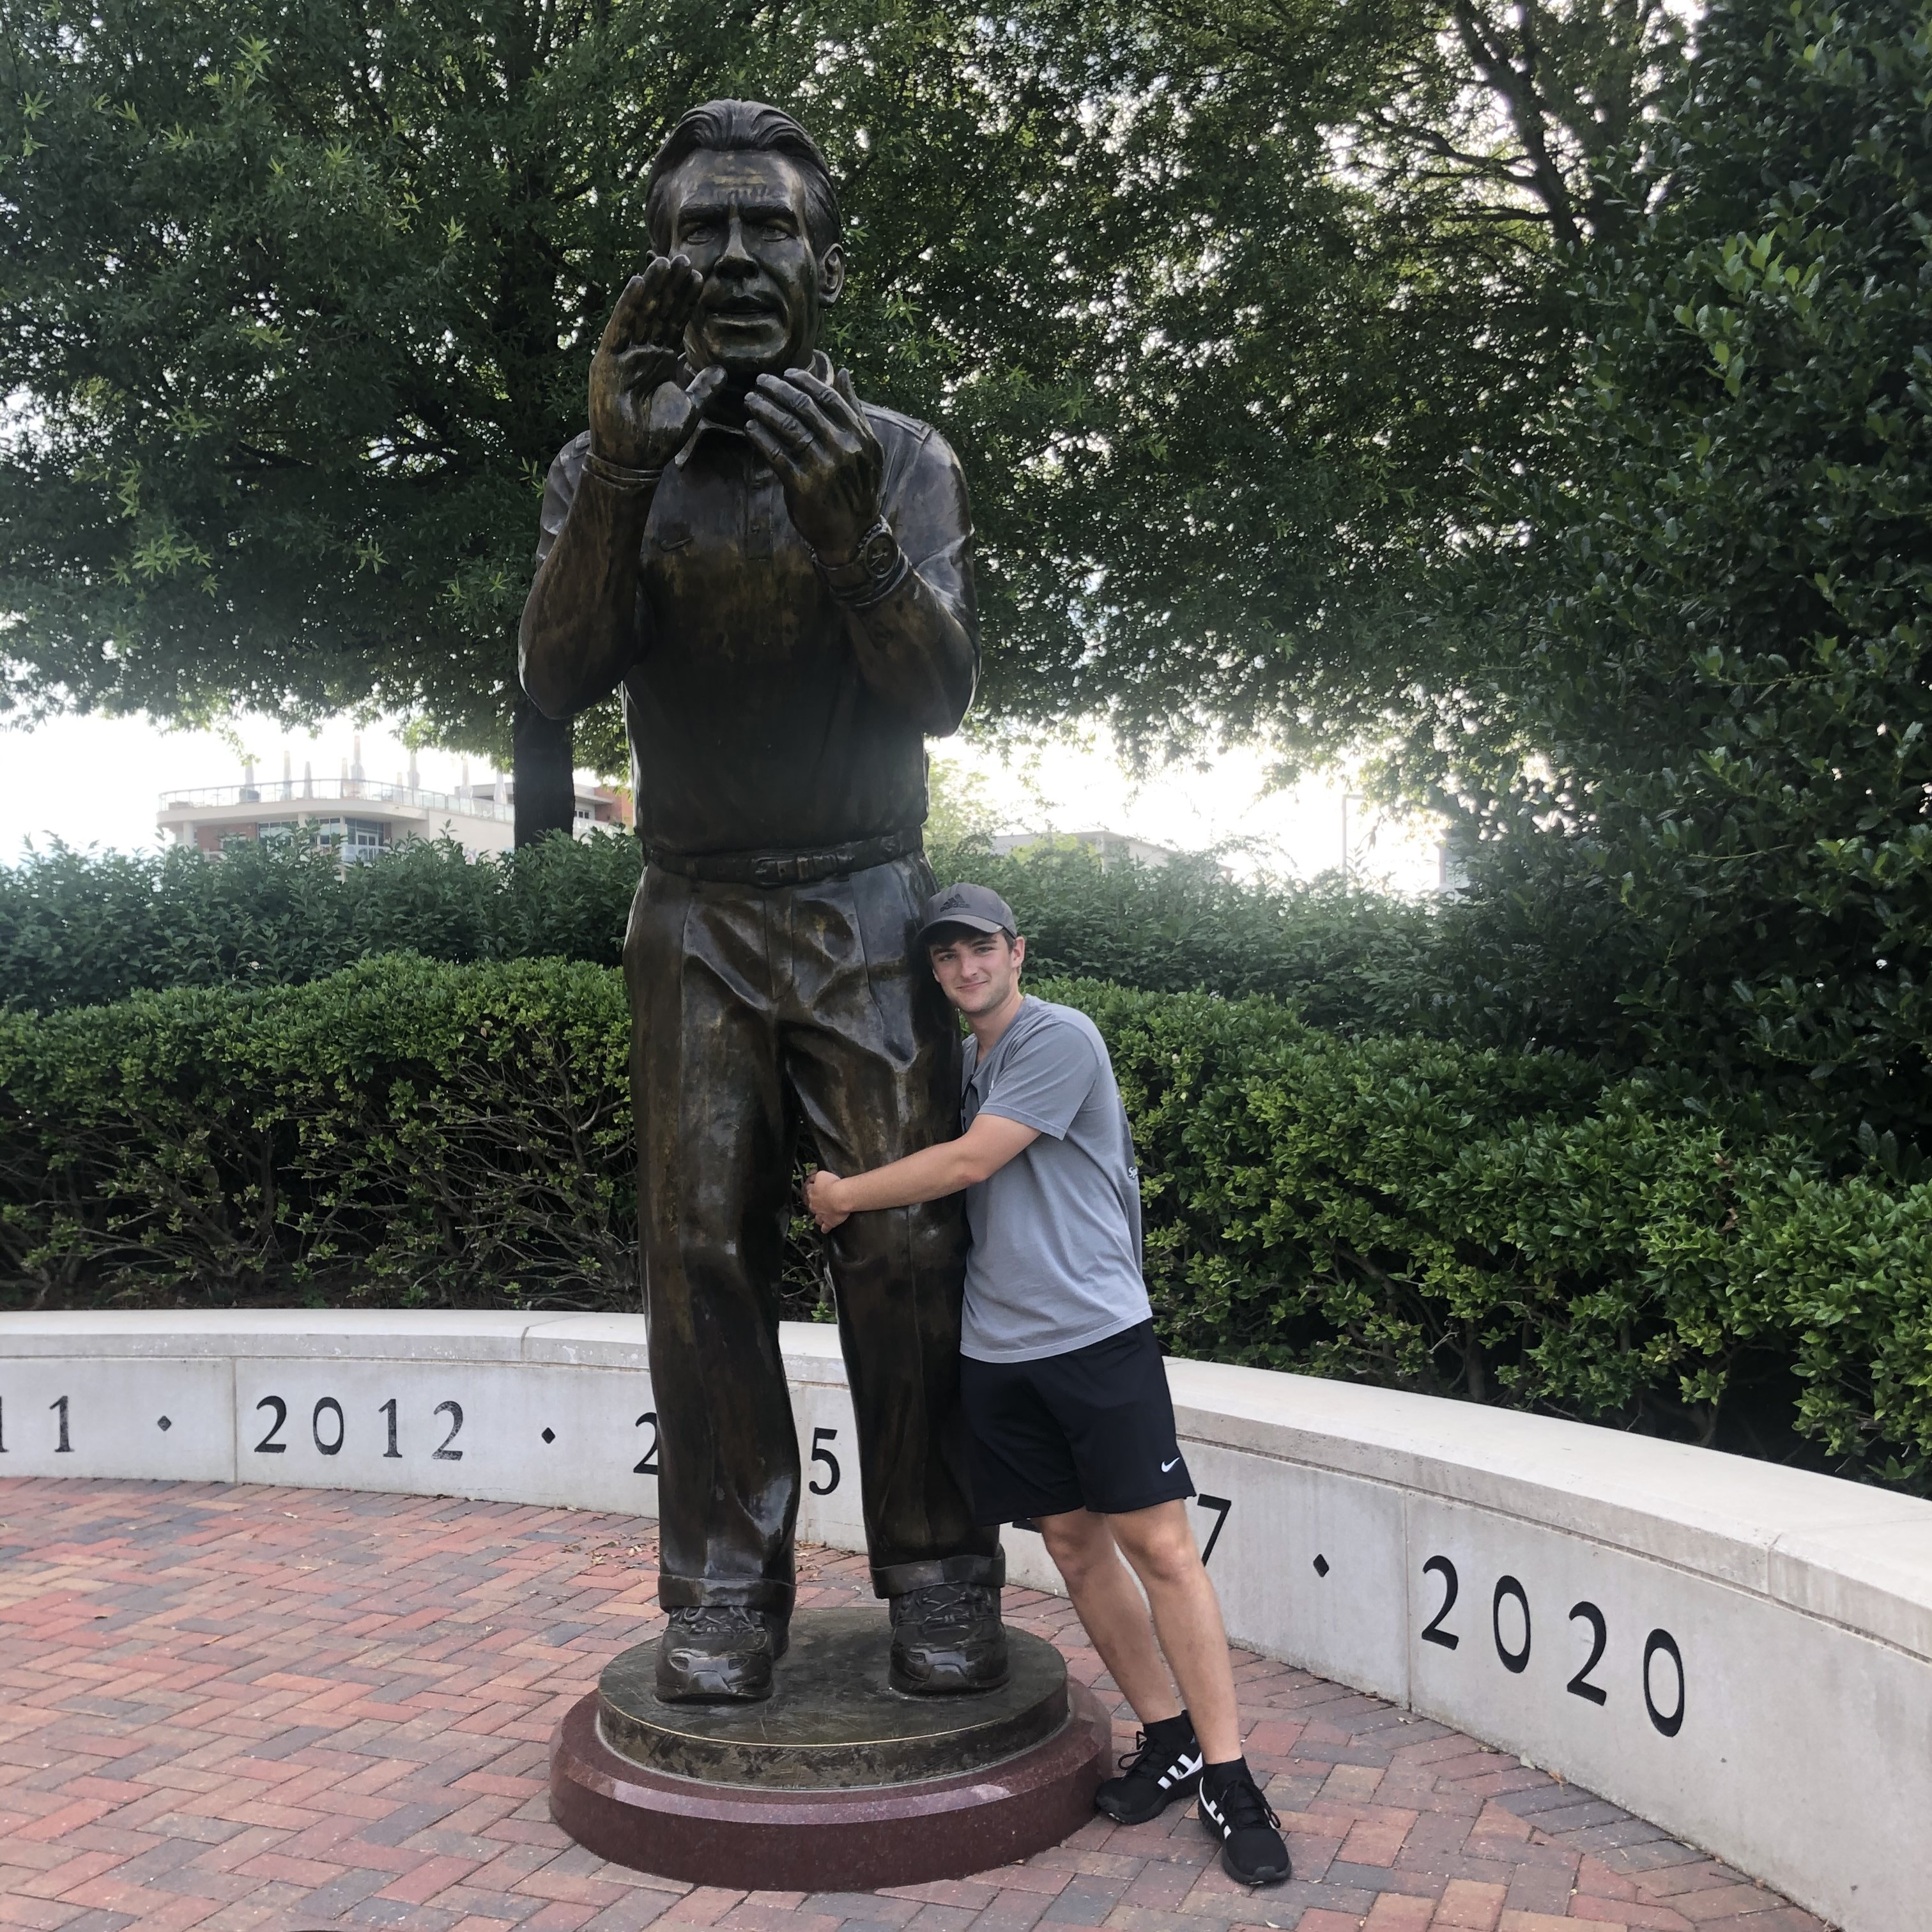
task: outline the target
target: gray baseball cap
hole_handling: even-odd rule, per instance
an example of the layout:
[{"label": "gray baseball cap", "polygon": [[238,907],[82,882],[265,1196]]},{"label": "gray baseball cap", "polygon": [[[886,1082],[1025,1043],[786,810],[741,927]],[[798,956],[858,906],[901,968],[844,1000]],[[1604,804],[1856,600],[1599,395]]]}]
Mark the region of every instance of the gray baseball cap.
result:
[{"label": "gray baseball cap", "polygon": [[1011,908],[1001,897],[988,888],[966,882],[945,888],[926,902],[916,942],[922,948],[930,943],[931,935],[939,928],[955,926],[987,934],[1003,931],[1010,937],[1017,936],[1017,924]]}]

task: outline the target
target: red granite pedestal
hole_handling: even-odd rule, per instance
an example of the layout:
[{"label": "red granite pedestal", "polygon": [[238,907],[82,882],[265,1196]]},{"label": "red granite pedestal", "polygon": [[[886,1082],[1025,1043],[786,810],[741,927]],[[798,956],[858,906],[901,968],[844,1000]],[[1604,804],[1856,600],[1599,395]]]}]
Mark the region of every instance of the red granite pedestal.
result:
[{"label": "red granite pedestal", "polygon": [[1094,1791],[1110,1766],[1111,1725],[1093,1694],[1067,1680],[1057,1651],[1016,1632],[1014,1682],[986,1700],[899,1698],[884,1686],[885,1619],[869,1612],[806,1612],[769,1703],[746,1707],[662,1706],[649,1692],[643,1670],[656,1646],[626,1653],[560,1722],[550,1755],[550,1812],[575,1840],[607,1859],[670,1878],[744,1889],[848,1892],[966,1876],[1048,1849],[1092,1818]]}]

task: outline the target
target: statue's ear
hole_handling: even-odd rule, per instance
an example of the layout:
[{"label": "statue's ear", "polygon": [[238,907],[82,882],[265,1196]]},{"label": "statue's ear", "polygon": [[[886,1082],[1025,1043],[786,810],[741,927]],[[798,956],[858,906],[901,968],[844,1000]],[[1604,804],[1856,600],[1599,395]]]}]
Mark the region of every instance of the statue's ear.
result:
[{"label": "statue's ear", "polygon": [[819,260],[818,292],[820,304],[829,306],[838,302],[846,280],[847,262],[842,243],[836,242],[826,250]]}]

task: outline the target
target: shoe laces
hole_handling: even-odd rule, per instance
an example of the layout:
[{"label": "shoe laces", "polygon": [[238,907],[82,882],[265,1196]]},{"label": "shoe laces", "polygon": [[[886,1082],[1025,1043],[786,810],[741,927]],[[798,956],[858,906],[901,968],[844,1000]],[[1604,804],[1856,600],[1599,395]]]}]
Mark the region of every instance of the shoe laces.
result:
[{"label": "shoe laces", "polygon": [[963,1582],[944,1582],[922,1587],[906,1594],[904,1613],[922,1628],[946,1628],[968,1625],[992,1612],[992,1592],[986,1586]]},{"label": "shoe laces", "polygon": [[677,1607],[669,1612],[668,1622],[680,1633],[696,1635],[731,1634],[748,1629],[763,1629],[763,1620],[757,1613],[741,1606],[725,1604],[704,1604]]},{"label": "shoe laces", "polygon": [[1262,1826],[1279,1831],[1280,1820],[1252,1778],[1240,1778],[1212,1796],[1212,1802],[1222,1816],[1226,1829],[1231,1832]]},{"label": "shoe laces", "polygon": [[1177,1760],[1189,1754],[1187,1748],[1192,1740],[1168,1753],[1159,1752],[1145,1730],[1136,1730],[1135,1749],[1120,1756],[1117,1762],[1125,1775],[1156,1780],[1166,1772],[1168,1761]]}]

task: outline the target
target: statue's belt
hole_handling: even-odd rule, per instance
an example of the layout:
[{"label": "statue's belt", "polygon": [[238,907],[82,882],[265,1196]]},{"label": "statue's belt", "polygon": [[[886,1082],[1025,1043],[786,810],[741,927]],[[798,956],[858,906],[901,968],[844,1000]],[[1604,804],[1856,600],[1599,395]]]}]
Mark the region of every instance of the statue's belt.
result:
[{"label": "statue's belt", "polygon": [[844,875],[920,851],[922,844],[921,828],[914,826],[855,842],[830,850],[716,853],[694,855],[677,854],[646,844],[645,850],[648,865],[677,875],[708,883],[742,884],[769,888],[812,883]]}]

